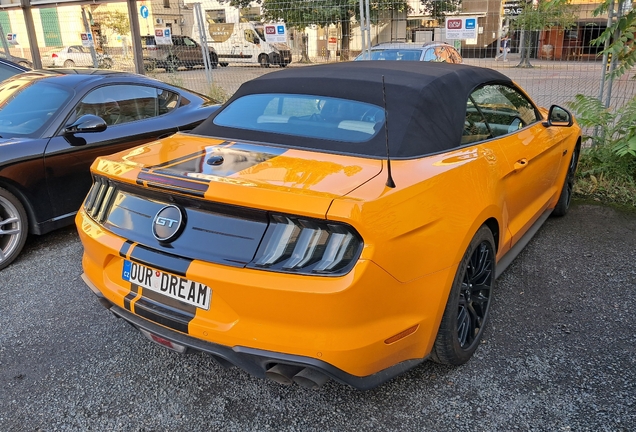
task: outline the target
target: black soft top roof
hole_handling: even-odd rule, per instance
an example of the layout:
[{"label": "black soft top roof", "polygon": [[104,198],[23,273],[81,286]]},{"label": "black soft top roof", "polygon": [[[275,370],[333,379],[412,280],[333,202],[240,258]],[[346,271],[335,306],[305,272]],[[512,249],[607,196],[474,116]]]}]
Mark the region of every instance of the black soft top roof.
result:
[{"label": "black soft top roof", "polygon": [[[458,64],[398,61],[360,61],[313,66],[291,68],[267,74],[243,84],[226,105],[245,95],[267,93],[306,94],[356,100],[383,107],[382,75],[385,81],[390,153],[392,158],[414,158],[451,149],[460,146],[465,119],[467,101],[471,92],[479,85],[496,82],[512,84],[509,78],[494,70]],[[294,147],[310,148],[330,152],[360,155],[381,158],[386,156],[385,131],[378,132],[370,141],[362,143],[348,143],[226,127],[215,125],[214,118],[223,108],[193,130],[196,134],[240,140],[260,141]]]}]

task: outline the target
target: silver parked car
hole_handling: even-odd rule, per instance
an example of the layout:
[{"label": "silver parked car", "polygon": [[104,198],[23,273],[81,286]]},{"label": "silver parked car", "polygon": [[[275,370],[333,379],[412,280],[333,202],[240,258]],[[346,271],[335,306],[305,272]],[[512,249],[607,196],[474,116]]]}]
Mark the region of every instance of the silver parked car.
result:
[{"label": "silver parked car", "polygon": [[[93,60],[91,54],[90,48],[80,45],[62,47],[61,51],[54,52],[51,56],[52,61],[51,66],[56,67],[74,68],[75,67],[93,67]],[[104,69],[111,69],[113,66],[113,59],[107,54],[97,53],[98,67]]]},{"label": "silver parked car", "polygon": [[354,59],[357,60],[392,60],[415,61],[427,61],[453,63],[463,63],[462,57],[454,47],[444,42],[427,42],[423,44],[399,42],[388,42],[372,46],[370,52],[370,56],[364,52]]}]

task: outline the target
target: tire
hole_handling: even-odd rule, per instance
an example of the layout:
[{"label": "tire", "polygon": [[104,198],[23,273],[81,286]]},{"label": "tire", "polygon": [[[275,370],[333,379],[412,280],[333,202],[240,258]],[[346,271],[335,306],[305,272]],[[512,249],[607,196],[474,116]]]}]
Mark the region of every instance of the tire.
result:
[{"label": "tire", "polygon": [[0,271],[8,266],[20,253],[25,243],[28,233],[28,219],[23,206],[17,198],[5,189],[0,188]]},{"label": "tire", "polygon": [[226,67],[229,66],[229,63],[225,62],[222,62],[218,64],[222,67]]},{"label": "tire", "polygon": [[63,65],[67,68],[74,68],[75,66],[75,62],[69,59],[65,61]]},{"label": "tire", "polygon": [[264,68],[268,68],[270,67],[269,60],[268,56],[265,54],[263,54],[259,56],[259,62],[260,66]]},{"label": "tire", "polygon": [[495,281],[496,259],[494,239],[492,233],[488,227],[482,226],[477,232],[471,241],[459,265],[449,296],[434,345],[431,354],[431,360],[439,363],[453,365],[460,365],[468,361],[479,346],[488,317]]},{"label": "tire", "polygon": [[551,215],[555,217],[561,217],[566,215],[569,209],[571,201],[576,172],[580,151],[580,147],[576,145],[572,155],[564,183],[557,203]]},{"label": "tire", "polygon": [[156,62],[153,60],[149,61],[144,62],[144,70],[147,72],[151,72],[155,70],[156,66]]},{"label": "tire", "polygon": [[279,64],[280,68],[285,68],[287,65],[287,63],[281,63]]},{"label": "tire", "polygon": [[215,69],[219,66],[218,57],[215,53],[211,53],[210,56],[210,63],[211,69]]}]

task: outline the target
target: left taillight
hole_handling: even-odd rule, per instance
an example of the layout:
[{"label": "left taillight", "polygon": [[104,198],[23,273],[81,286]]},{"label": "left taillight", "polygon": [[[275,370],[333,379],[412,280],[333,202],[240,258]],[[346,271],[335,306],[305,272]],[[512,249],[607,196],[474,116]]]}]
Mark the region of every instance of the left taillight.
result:
[{"label": "left taillight", "polygon": [[106,216],[107,211],[111,203],[116,191],[116,187],[106,179],[102,177],[96,177],[84,203],[84,208],[87,214],[97,221],[99,222],[103,222]]},{"label": "left taillight", "polygon": [[314,275],[331,275],[335,276],[345,274],[350,271],[360,255],[363,243],[361,238],[354,228],[345,224],[320,220],[274,214],[270,216],[269,226],[254,259],[248,267],[273,271]]}]

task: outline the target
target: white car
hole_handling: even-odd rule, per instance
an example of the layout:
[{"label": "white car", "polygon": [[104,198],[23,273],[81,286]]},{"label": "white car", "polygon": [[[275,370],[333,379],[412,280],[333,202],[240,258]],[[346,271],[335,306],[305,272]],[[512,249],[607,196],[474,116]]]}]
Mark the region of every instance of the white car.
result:
[{"label": "white car", "polygon": [[[93,67],[93,63],[90,48],[79,45],[75,45],[73,46],[66,46],[59,51],[52,54],[52,62],[51,66],[56,67],[60,67],[62,66],[67,68],[80,67]],[[97,53],[98,66],[99,68],[110,69],[113,65],[113,60],[109,55]]]}]

